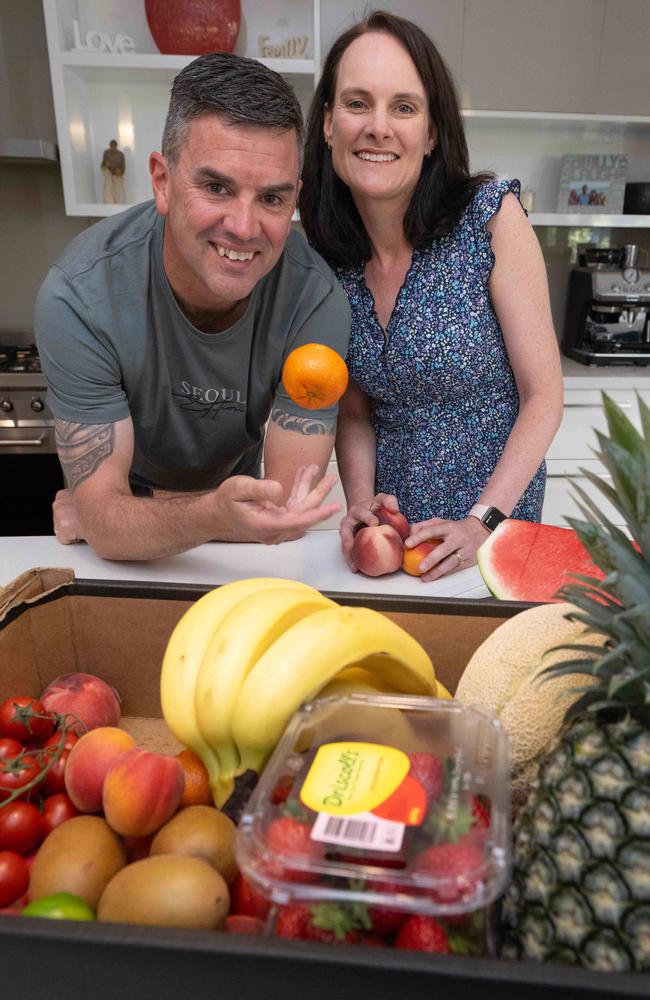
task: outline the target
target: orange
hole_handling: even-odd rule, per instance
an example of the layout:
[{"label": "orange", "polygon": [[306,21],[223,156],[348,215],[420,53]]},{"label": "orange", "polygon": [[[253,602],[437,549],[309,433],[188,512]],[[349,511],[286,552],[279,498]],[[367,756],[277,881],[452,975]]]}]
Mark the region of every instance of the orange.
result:
[{"label": "orange", "polygon": [[181,807],[196,805],[214,805],[209,783],[208,772],[200,758],[191,749],[184,749],[176,755],[183,769],[185,781],[184,791],[181,801]]},{"label": "orange", "polygon": [[408,548],[404,547],[402,567],[405,572],[414,576],[422,576],[419,565],[423,560],[437,545],[441,544],[441,539],[432,539],[423,542],[412,548]]},{"label": "orange", "polygon": [[282,380],[286,391],[292,400],[306,409],[317,409],[326,408],[336,403],[344,393],[348,383],[348,371],[345,361],[337,352],[325,345],[317,343],[309,343],[293,350],[286,359],[282,373]]}]

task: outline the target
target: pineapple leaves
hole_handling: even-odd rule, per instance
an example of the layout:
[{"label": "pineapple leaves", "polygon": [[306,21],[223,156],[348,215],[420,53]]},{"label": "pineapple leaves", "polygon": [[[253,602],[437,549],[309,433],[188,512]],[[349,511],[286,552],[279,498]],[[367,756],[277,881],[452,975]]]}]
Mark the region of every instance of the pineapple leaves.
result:
[{"label": "pineapple leaves", "polygon": [[646,442],[650,441],[650,409],[638,392],[636,394],[640,415],[643,435]]},{"label": "pineapple leaves", "polygon": [[[540,671],[539,681],[570,675],[584,675],[591,683],[573,689],[573,693],[582,692],[567,712],[567,720],[588,711],[596,714],[615,707],[628,713],[647,713],[650,702],[650,408],[637,395],[643,435],[609,395],[602,394],[610,437],[597,432],[598,456],[611,476],[611,484],[589,470],[581,470],[582,475],[622,517],[626,530],[612,523],[595,500],[577,483],[573,484],[579,510],[585,519],[566,518],[594,563],[604,574],[604,578],[574,574],[571,582],[565,584],[557,596],[573,605],[568,618],[586,626],[585,637],[580,641],[555,647],[551,652],[567,655],[564,661],[549,665]],[[602,635],[602,646],[589,645],[587,636]]]},{"label": "pineapple leaves", "polygon": [[644,454],[644,441],[640,434],[621,408],[607,393],[603,392],[602,396],[604,408],[611,440],[619,444],[625,451],[639,456]]}]

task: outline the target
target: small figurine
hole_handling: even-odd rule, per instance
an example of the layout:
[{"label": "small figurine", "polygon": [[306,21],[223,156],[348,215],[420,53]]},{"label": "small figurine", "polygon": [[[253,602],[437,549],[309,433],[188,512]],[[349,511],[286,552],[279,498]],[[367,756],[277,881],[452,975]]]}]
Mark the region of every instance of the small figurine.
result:
[{"label": "small figurine", "polygon": [[118,149],[117,141],[113,139],[109,143],[109,147],[104,150],[100,167],[104,176],[103,191],[103,202],[110,204],[125,204],[124,184],[123,177],[126,165],[124,153]]}]

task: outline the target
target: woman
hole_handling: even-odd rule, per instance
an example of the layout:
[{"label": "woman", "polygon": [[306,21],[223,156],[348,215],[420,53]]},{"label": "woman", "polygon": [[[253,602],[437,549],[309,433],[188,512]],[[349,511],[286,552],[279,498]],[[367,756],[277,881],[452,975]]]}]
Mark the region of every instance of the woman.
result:
[{"label": "woman", "polygon": [[537,239],[518,201],[519,181],[496,181],[489,175],[470,176],[461,115],[451,76],[431,40],[414,24],[390,13],[376,12],[338,37],[327,58],[309,117],[300,214],[308,239],[335,269],[352,307],[352,332],[348,363],[352,380],[340,406],[336,453],[348,507],[340,529],[344,555],[353,571],[352,538],[359,525],[378,523],[373,511],[381,504],[403,512],[411,524],[410,548],[431,537],[441,542],[419,565],[425,582],[475,563],[477,549],[503,515],[540,521],[545,487],[544,456],[562,417],[562,386],[560,360],[550,310],[544,262]]}]

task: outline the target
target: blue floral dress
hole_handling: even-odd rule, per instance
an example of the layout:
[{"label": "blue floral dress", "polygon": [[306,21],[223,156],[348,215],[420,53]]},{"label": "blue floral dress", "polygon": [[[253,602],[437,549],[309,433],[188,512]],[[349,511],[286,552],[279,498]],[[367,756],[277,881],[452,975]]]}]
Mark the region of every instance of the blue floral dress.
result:
[{"label": "blue floral dress", "polygon": [[[518,414],[519,398],[499,323],[489,296],[488,282],[494,262],[487,222],[499,210],[504,195],[511,190],[518,198],[521,185],[515,180],[489,181],[478,188],[451,235],[433,241],[422,250],[415,251],[384,336],[361,267],[337,269],[337,275],[348,296],[352,314],[351,340],[347,361],[352,378],[371,399],[372,424],[377,437],[376,491],[395,494],[410,523],[431,518],[462,519],[480,496],[494,470]],[[546,471],[542,463],[512,513],[513,518],[541,521]]]}]

